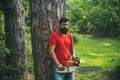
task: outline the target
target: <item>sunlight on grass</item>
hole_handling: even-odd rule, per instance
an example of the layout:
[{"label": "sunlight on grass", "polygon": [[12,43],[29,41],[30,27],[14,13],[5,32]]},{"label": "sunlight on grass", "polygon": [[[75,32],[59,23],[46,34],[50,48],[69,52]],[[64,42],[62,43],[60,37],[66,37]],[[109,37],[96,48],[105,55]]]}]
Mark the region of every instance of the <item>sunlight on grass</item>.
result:
[{"label": "sunlight on grass", "polygon": [[102,45],[107,46],[111,46],[111,43],[102,43]]},{"label": "sunlight on grass", "polygon": [[[75,34],[77,35],[73,34],[78,38],[76,38],[77,40],[77,44],[76,42],[75,47],[76,57],[77,55],[80,59],[80,66],[101,66],[102,68],[102,70],[98,71],[88,72],[77,74],[76,72],[76,80],[106,80],[103,77],[102,73],[107,71],[107,72],[115,69],[115,67],[120,65],[120,48],[119,50],[120,46],[120,42],[115,39],[105,38],[94,38],[93,36],[89,35],[81,35]],[[94,78],[91,77],[94,76]],[[94,75],[91,75],[92,74]]]}]

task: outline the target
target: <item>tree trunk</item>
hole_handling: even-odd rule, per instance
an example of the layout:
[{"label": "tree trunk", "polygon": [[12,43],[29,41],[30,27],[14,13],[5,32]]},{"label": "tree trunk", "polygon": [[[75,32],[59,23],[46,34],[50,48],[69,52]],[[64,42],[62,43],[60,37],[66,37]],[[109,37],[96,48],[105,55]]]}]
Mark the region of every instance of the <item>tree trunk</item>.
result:
[{"label": "tree trunk", "polygon": [[[27,62],[27,55],[26,46],[25,31],[24,15],[24,9],[22,4],[22,0],[2,0],[3,9],[4,9],[5,20],[5,24],[6,40],[6,46],[9,50],[10,48],[10,55],[9,53],[6,57],[6,63],[9,67],[9,70],[7,74],[10,74],[6,76],[11,76],[9,80],[28,80]],[[11,74],[8,73],[11,71]]]},{"label": "tree trunk", "polygon": [[32,46],[33,60],[34,58],[33,62],[34,66],[35,80],[53,80],[51,60],[50,61],[50,56],[48,50],[48,40],[51,33],[52,32],[58,27],[58,19],[59,21],[60,17],[65,16],[65,0],[30,0],[30,11],[31,21],[31,25],[32,29],[31,27],[32,41]]}]

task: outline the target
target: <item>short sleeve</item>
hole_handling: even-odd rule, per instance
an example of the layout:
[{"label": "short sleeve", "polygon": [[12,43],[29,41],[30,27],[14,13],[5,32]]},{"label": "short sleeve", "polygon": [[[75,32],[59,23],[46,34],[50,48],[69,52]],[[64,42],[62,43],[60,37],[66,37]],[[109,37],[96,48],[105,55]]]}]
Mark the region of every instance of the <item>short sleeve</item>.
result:
[{"label": "short sleeve", "polygon": [[55,46],[56,44],[56,40],[54,35],[52,34],[49,39],[49,46]]}]

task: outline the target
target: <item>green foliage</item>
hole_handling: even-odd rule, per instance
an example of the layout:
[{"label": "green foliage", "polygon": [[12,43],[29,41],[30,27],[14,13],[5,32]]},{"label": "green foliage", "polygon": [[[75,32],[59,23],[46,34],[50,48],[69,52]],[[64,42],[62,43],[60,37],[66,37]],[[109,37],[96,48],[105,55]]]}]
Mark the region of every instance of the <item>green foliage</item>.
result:
[{"label": "green foliage", "polygon": [[32,51],[31,40],[30,27],[26,27],[26,34],[27,46],[28,58],[28,63],[29,73],[32,74],[33,74],[34,70],[33,72],[33,62]]},{"label": "green foliage", "polygon": [[95,35],[93,36],[102,37],[116,37],[120,36],[120,8],[119,6],[120,2],[117,0],[69,0],[71,1],[67,1],[67,17],[69,17],[71,21],[71,25],[74,31],[74,27],[77,27],[80,33],[89,33]]},{"label": "green foliage", "polygon": [[5,57],[8,52],[9,54],[9,52],[5,47],[5,36],[3,27],[3,23],[1,22],[3,22],[2,17],[2,13],[0,13],[0,18],[1,16],[0,21],[0,71],[1,69],[5,64]]},{"label": "green foliage", "polygon": [[[0,24],[1,22],[0,29],[0,80],[12,80],[14,79],[12,78],[16,76],[16,72],[15,68],[11,68],[10,66],[7,66],[5,60],[6,62],[6,54],[9,54],[9,52],[10,54],[9,49],[8,50],[5,46],[5,34],[3,25],[4,25],[2,18],[1,20]],[[15,76],[13,76],[13,75],[14,75]]]},{"label": "green foliage", "polygon": [[0,70],[0,80],[11,80],[16,79],[17,80],[18,78],[18,70],[17,69],[10,66],[5,66],[1,69]]},{"label": "green foliage", "polygon": [[79,38],[77,34],[71,34],[73,35],[74,43],[77,44],[79,40]]},{"label": "green foliage", "polygon": [[5,45],[5,35],[3,27],[3,22],[1,26],[0,24],[0,80],[14,80],[12,79],[13,75],[16,75],[16,73],[14,73],[15,69],[13,68],[11,68],[7,66],[5,60],[6,62],[6,54],[7,54],[11,53],[8,51],[10,50],[6,48]]},{"label": "green foliage", "polygon": [[26,26],[30,26],[30,22],[29,9],[29,4],[28,0],[23,0],[23,5],[25,9],[25,24]]},{"label": "green foliage", "polygon": [[92,33],[96,36],[104,37],[102,36],[114,37],[119,35],[118,26],[119,28],[118,24],[117,26],[118,22],[114,21],[119,18],[115,10],[114,10],[116,6],[117,5],[111,5],[114,3],[109,4],[111,3],[107,3],[110,1],[104,1],[100,3],[98,3],[100,4],[92,9],[91,10],[88,16],[88,20],[90,20],[90,24],[94,26],[92,30]]},{"label": "green foliage", "polygon": [[25,19],[26,31],[26,35],[27,45],[28,59],[28,65],[29,73],[32,74],[34,73],[33,68],[33,61],[32,52],[31,39],[30,26],[30,22],[29,9],[29,2],[28,1],[30,0],[24,0],[23,3],[25,10]]}]

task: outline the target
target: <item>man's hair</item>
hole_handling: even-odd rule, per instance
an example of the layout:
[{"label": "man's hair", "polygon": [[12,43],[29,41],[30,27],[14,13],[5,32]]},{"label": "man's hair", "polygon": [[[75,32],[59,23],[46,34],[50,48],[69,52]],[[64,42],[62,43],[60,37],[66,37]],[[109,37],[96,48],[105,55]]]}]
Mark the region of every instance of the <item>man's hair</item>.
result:
[{"label": "man's hair", "polygon": [[70,20],[68,18],[64,17],[62,17],[59,21],[60,24],[64,22],[68,22],[66,21],[70,22]]}]

